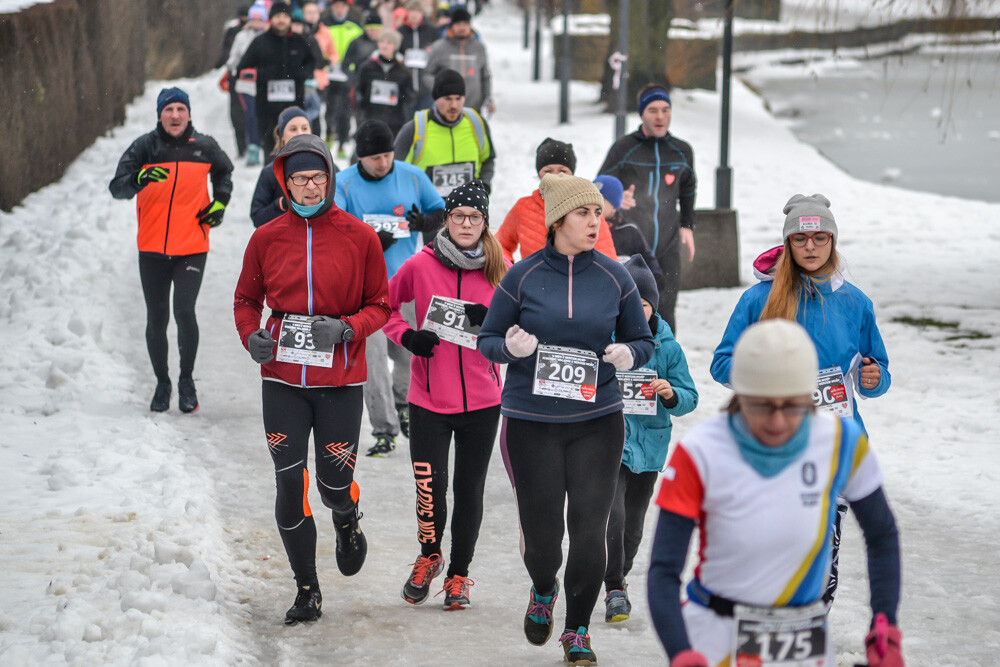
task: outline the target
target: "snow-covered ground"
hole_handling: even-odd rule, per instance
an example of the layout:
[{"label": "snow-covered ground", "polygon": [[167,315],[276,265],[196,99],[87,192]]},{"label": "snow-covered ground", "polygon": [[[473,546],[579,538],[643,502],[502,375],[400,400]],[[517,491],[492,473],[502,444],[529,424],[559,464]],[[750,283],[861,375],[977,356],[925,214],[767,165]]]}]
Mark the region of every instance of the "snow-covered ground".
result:
[{"label": "snow-covered ground", "polygon": [[[473,569],[472,610],[443,614],[436,600],[412,608],[398,594],[418,550],[406,440],[392,459],[360,459],[357,474],[370,550],[365,570],[349,580],[335,570],[333,528],[320,521],[319,568],[326,603],[324,617],[312,626],[285,628],[281,619],[295,592],[273,519],[273,473],[261,425],[258,371],[235,336],[230,304],[243,250],[252,230],[247,210],[258,171],[239,164],[226,222],[216,230],[199,303],[202,338],[196,375],[202,407],[195,415],[151,414],[147,408],[153,385],[144,343],[144,310],[137,274],[134,203],[113,201],[105,188],[125,147],[155,123],[156,82],[130,108],[125,123],[87,149],[59,182],[42,189],[0,220],[0,317],[8,332],[8,351],[0,363],[0,665],[213,664],[556,665],[562,660],[558,644],[530,647],[520,632],[529,583],[519,558],[513,496],[497,454],[488,480],[485,521]],[[767,114],[751,91],[735,87],[732,156],[741,229],[742,274],[749,285],[752,257],[779,241],[784,201],[792,194],[822,192],[832,200],[851,280],[874,298],[895,381],[889,394],[862,407],[902,532],[904,587],[900,623],[910,665],[993,665],[1000,654],[999,497],[1000,387],[1000,280],[990,261],[1000,253],[1000,206],[916,193],[855,180],[838,170]],[[492,126],[499,157],[491,207],[494,224],[535,185],[534,149],[547,135],[574,143],[582,176],[594,175],[612,139],[613,117],[599,113],[594,86],[573,84],[572,125],[558,126],[555,83],[529,83],[530,55],[520,50],[519,16],[502,4],[476,20],[491,49],[499,109]],[[710,356],[741,289],[705,289],[680,295],[679,334],[702,397],[697,412],[677,421],[676,435],[718,410],[728,393],[708,376]],[[625,624],[605,625],[600,602],[590,632],[602,665],[661,665],[665,659],[648,618],[642,566],[630,578],[634,617]],[[852,520],[845,539],[842,589],[831,618],[841,666],[859,662],[868,619],[863,544]],[[673,132],[695,146],[700,177],[699,207],[711,207],[718,142],[718,95],[675,90]],[[195,125],[235,154],[225,99],[211,75],[177,83],[190,92]],[[649,511],[647,538],[657,516]]]}]

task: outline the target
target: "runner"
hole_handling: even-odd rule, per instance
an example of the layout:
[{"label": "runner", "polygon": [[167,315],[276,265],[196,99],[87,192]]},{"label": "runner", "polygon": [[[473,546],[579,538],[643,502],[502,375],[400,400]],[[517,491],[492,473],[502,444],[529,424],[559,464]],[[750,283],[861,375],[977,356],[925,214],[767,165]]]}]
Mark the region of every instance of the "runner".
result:
[{"label": "runner", "polygon": [[[645,517],[657,478],[665,463],[671,439],[672,426],[671,418],[690,413],[697,407],[698,393],[689,372],[684,352],[665,322],[655,311],[658,300],[658,292],[654,276],[641,256],[635,255],[624,264],[636,283],[655,346],[653,357],[639,370],[652,372],[654,379],[646,377],[634,382],[619,375],[624,399],[636,395],[645,402],[643,413],[632,413],[626,408],[625,421],[625,445],[607,530],[608,561],[605,576],[605,621],[609,623],[629,620],[632,607],[625,578],[630,571],[642,539]],[[652,410],[647,409],[652,398]]]},{"label": "runner", "polygon": [[[827,198],[820,194],[809,196],[793,195],[784,207],[783,245],[763,253],[754,263],[755,273],[761,281],[743,293],[730,319],[722,340],[716,349],[711,367],[712,377],[722,384],[729,384],[733,347],[740,334],[751,324],[760,320],[782,318],[799,322],[810,335],[819,355],[820,369],[819,384],[813,398],[816,406],[853,419],[867,436],[857,405],[855,391],[864,399],[882,396],[889,388],[891,381],[886,350],[876,323],[872,301],[854,285],[846,281],[840,271],[840,258],[836,250],[838,229]],[[839,547],[842,521],[847,509],[845,503],[839,503],[834,529],[832,567],[826,601],[832,601],[837,585]]]},{"label": "runner", "polygon": [[[274,515],[299,592],[285,617],[285,624],[316,620],[322,615],[322,598],[315,564],[317,531],[308,500],[308,443],[311,432],[315,443],[316,484],[324,505],[330,508],[336,535],[336,557],[339,570],[347,577],[358,572],[366,561],[367,543],[359,525],[358,486],[353,480],[362,414],[362,383],[366,380],[365,339],[384,325],[391,311],[388,304],[388,286],[380,244],[373,230],[334,205],[330,187],[334,178],[332,157],[326,144],[313,134],[293,137],[275,160],[273,169],[293,209],[255,231],[248,244],[234,299],[234,314],[241,341],[261,368],[264,430],[274,465],[277,491]],[[259,327],[265,300],[271,311],[264,328]]]},{"label": "runner", "polygon": [[329,75],[330,84],[327,89],[326,110],[325,114],[327,130],[326,140],[331,149],[336,141],[338,145],[338,159],[344,159],[348,157],[344,144],[350,138],[351,120],[349,72],[344,66],[343,58],[352,42],[364,33],[362,27],[349,18],[349,0],[332,0],[329,6],[329,14],[327,20],[328,30],[334,43],[336,57],[331,59]]},{"label": "runner", "polygon": [[[447,200],[447,224],[428,245],[404,263],[389,283],[393,314],[384,330],[388,338],[413,352],[409,390],[410,452],[417,492],[417,536],[421,551],[402,590],[402,598],[415,605],[426,600],[431,582],[444,568],[441,545],[447,518],[448,463],[451,439],[455,439],[455,460],[452,487],[454,498],[451,529],[451,556],[443,589],[445,610],[460,610],[469,606],[469,570],[482,520],[485,481],[499,421],[501,384],[498,365],[485,360],[475,348],[476,331],[481,326],[496,287],[508,267],[498,243],[489,231],[488,194],[475,180],[452,191]],[[404,319],[400,306],[413,302],[421,329],[415,330]],[[459,336],[449,341],[448,332]]]},{"label": "runner", "polygon": [[[543,248],[546,243],[547,228],[545,222],[545,204],[537,188],[531,195],[519,199],[508,213],[496,234],[497,239],[504,248],[504,255],[509,261],[514,261],[513,254],[520,245],[520,255],[522,259]],[[572,144],[547,138],[537,147],[535,168],[540,180],[546,174],[574,174],[577,160]],[[603,223],[600,227],[596,250],[616,260],[617,256],[608,225]]]},{"label": "runner", "polygon": [[629,223],[622,220],[620,213],[623,207],[624,191],[621,181],[614,176],[600,175],[593,181],[600,191],[605,200],[604,216],[611,231],[611,236],[619,261],[627,261],[632,255],[641,255],[656,279],[663,273],[659,263],[642,233],[634,223]]},{"label": "runner", "polygon": [[[750,325],[736,343],[732,356],[730,382],[735,394],[724,413],[689,431],[673,453],[656,503],[661,507],[647,583],[653,621],[673,667],[705,667],[740,663],[760,665],[799,664],[836,665],[827,626],[828,604],[824,601],[831,549],[829,528],[839,495],[847,499],[863,531],[867,549],[872,628],[865,640],[869,667],[902,667],[901,635],[895,624],[900,592],[900,554],[896,524],[882,487],[882,472],[857,421],[815,409],[812,398],[817,388],[818,356],[807,332],[795,322],[778,319]],[[680,599],[680,579],[694,526],[700,529],[699,563],[682,610]]]},{"label": "runner", "polygon": [[[157,98],[157,129],[136,139],[121,158],[108,189],[116,200],[137,197],[139,271],[147,312],[145,336],[147,349],[157,382],[150,406],[150,411],[161,412],[169,409],[172,387],[169,375],[167,329],[170,318],[171,288],[173,292],[173,313],[176,324],[180,367],[178,408],[184,413],[194,412],[199,406],[193,374],[199,341],[199,331],[195,308],[209,248],[209,231],[221,223],[232,191],[232,163],[213,138],[195,131],[191,122],[189,95],[179,88],[162,88]],[[206,177],[212,181],[212,198],[208,193]]]},{"label": "runner", "polygon": [[401,42],[400,33],[392,29],[384,29],[377,40],[377,51],[368,59],[358,67],[355,101],[358,108],[359,125],[368,120],[379,120],[387,124],[395,135],[407,120],[405,109],[413,104],[415,96],[411,83],[410,71],[395,57]]},{"label": "runner", "polygon": [[565,511],[569,535],[569,554],[565,573],[566,613],[565,631],[560,638],[567,663],[581,665],[596,664],[587,630],[606,570],[605,535],[624,443],[623,405],[614,370],[635,369],[650,360],[654,345],[635,284],[623,265],[595,251],[603,199],[592,182],[574,176],[546,174],[542,179],[540,189],[545,202],[549,241],[544,249],[512,267],[498,287],[478,339],[482,355],[491,361],[508,364],[507,383],[503,390],[501,446],[517,502],[522,538],[522,555],[533,584],[523,629],[530,644],[544,645],[553,631],[552,611],[559,591],[557,576],[561,563]]}]

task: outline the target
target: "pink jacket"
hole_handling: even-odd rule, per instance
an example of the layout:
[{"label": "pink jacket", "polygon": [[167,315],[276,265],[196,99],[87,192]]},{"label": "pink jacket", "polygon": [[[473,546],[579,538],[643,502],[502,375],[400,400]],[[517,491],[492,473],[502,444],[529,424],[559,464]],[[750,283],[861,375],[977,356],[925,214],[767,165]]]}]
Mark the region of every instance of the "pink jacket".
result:
[{"label": "pink jacket", "polygon": [[[413,355],[411,362],[411,378],[407,401],[426,409],[443,414],[451,414],[482,409],[500,404],[502,384],[498,364],[487,361],[479,352],[442,340],[434,349],[434,357],[426,358]],[[391,340],[400,345],[402,336],[410,327],[401,314],[401,303],[415,302],[417,322],[422,323],[432,296],[439,296],[459,299],[489,306],[495,289],[487,282],[482,271],[455,270],[448,268],[438,260],[431,245],[427,245],[404,263],[388,283],[392,313],[382,332]]]}]

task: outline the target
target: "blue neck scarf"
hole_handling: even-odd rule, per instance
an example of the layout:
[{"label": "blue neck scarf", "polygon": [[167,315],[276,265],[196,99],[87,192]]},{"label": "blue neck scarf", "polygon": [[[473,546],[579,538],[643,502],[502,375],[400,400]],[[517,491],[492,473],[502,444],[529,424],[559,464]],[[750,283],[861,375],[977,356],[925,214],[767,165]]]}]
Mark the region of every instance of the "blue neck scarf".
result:
[{"label": "blue neck scarf", "polygon": [[289,200],[294,211],[303,218],[307,218],[315,214],[325,203],[325,196],[318,204],[311,206],[304,206],[297,203],[289,198]]},{"label": "blue neck scarf", "polygon": [[765,478],[774,477],[801,455],[809,441],[811,415],[806,415],[801,426],[788,442],[778,447],[768,447],[759,442],[753,435],[741,414],[737,413],[728,416],[729,428],[738,445],[740,453],[746,462]]}]

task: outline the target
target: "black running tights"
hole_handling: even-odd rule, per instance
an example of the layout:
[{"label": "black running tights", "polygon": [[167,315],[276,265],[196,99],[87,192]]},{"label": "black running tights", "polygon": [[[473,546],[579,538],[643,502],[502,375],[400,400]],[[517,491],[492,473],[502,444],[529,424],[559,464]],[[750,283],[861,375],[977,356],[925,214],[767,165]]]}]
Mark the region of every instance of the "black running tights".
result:
[{"label": "black running tights", "polygon": [[182,256],[171,256],[154,253],[144,252],[139,254],[139,271],[147,312],[147,320],[145,334],[148,352],[155,376],[159,382],[169,381],[167,329],[170,317],[170,295],[173,286],[173,312],[177,328],[178,348],[180,359],[180,378],[192,378],[199,340],[199,330],[196,317],[195,307],[203,276],[207,253]]},{"label": "black running tights", "polygon": [[606,540],[608,559],[605,577],[605,590],[623,590],[625,583],[625,578],[631,569],[643,535],[644,521],[659,473],[655,471],[633,473],[626,465],[620,465],[614,500],[609,517]]}]

